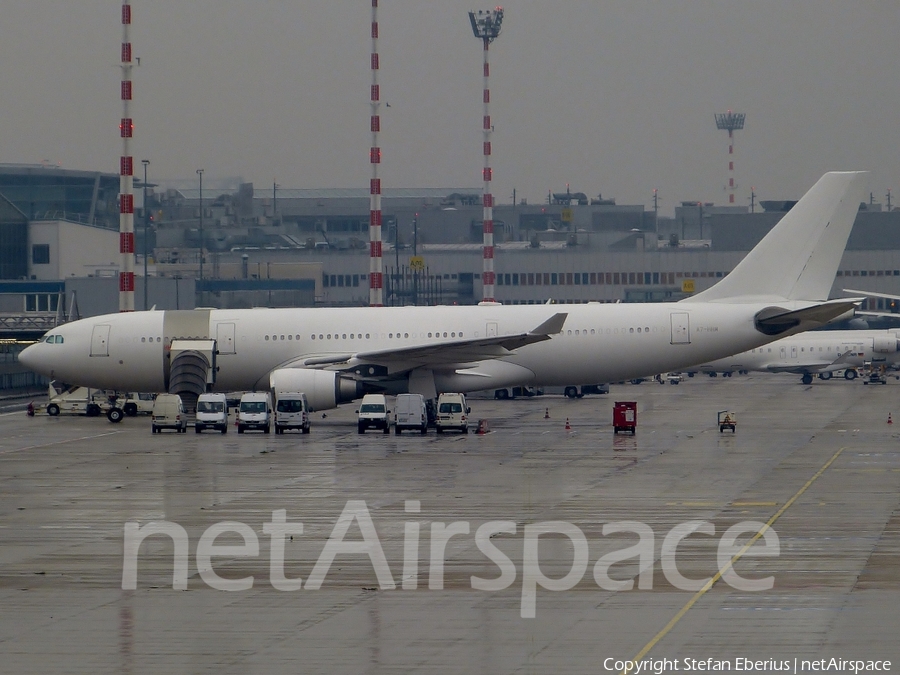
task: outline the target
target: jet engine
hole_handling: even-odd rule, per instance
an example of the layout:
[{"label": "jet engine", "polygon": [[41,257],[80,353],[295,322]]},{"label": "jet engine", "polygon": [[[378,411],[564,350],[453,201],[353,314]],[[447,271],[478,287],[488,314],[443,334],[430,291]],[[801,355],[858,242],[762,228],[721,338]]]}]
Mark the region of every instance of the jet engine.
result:
[{"label": "jet engine", "polygon": [[335,408],[338,404],[351,401],[362,396],[361,384],[354,380],[343,377],[338,373],[314,369],[294,368],[284,368],[270,372],[270,388],[275,392],[301,392],[306,394],[311,410],[323,410]]},{"label": "jet engine", "polygon": [[878,336],[874,337],[873,346],[873,351],[877,353],[896,353],[898,350],[898,339],[892,335],[887,335],[883,336]]}]

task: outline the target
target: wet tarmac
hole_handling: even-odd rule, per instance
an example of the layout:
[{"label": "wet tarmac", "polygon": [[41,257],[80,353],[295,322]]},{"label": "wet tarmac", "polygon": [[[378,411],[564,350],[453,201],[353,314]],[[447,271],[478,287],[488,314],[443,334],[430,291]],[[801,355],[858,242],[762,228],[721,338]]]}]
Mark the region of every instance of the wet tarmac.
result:
[{"label": "wet tarmac", "polygon": [[[656,659],[659,672],[712,669],[813,672],[812,660],[891,661],[891,671],[900,667],[900,382],[875,387],[842,380],[801,385],[795,375],[687,379],[680,385],[613,385],[611,394],[574,400],[551,396],[505,401],[471,398],[471,434],[357,434],[353,406],[314,416],[312,434],[151,434],[149,419],[28,418],[22,410],[0,416],[0,673],[579,673],[620,672],[628,660]],[[616,399],[638,402],[638,424],[635,436],[612,433],[612,408]],[[736,413],[736,433],[718,431],[717,411]],[[729,527],[755,522],[729,549],[724,536]],[[125,546],[129,526],[143,536],[136,548]],[[273,535],[281,510],[291,533]],[[769,579],[772,587],[755,590],[740,586]],[[475,434],[479,420],[486,420],[488,434]]]}]

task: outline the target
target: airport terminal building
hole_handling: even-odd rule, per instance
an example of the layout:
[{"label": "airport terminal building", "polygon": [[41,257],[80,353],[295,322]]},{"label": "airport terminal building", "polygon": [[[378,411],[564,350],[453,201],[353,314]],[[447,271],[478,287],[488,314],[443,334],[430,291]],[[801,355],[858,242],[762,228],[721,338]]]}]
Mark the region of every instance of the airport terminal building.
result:
[{"label": "airport terminal building", "polygon": [[[356,306],[368,304],[368,239],[369,197],[367,189],[296,190],[243,184],[231,189],[151,190],[146,206],[136,210],[136,308],[143,309],[145,268],[148,306],[161,308],[280,306]],[[708,287],[727,274],[795,202],[762,202],[763,211],[686,201],[666,219],[640,205],[617,205],[613,199],[568,192],[548,194],[545,204],[499,204],[494,207],[496,299],[506,304],[609,302],[649,302],[680,299]],[[117,175],[40,166],[0,165],[0,313],[58,312],[61,304],[69,308],[74,290],[80,316],[117,311],[118,238]],[[475,304],[482,298],[482,208],[479,188],[385,189],[382,204],[386,304]],[[848,288],[900,295],[900,210],[885,211],[879,204],[863,204],[833,287],[833,297]],[[34,282],[50,283],[47,293],[34,293]],[[886,309],[886,300],[872,300],[871,309]],[[140,205],[142,184],[135,191]],[[30,290],[16,291],[26,281]]]}]

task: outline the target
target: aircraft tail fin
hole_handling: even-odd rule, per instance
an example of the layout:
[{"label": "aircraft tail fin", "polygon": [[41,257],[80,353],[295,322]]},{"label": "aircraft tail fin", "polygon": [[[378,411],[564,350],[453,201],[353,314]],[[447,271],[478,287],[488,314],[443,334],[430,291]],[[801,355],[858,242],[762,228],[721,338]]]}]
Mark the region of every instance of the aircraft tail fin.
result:
[{"label": "aircraft tail fin", "polygon": [[832,172],[825,174],[725,278],[710,288],[692,297],[689,301],[715,301],[747,297],[791,300],[820,301],[828,298],[846,244],[860,205],[866,194],[867,172]]}]

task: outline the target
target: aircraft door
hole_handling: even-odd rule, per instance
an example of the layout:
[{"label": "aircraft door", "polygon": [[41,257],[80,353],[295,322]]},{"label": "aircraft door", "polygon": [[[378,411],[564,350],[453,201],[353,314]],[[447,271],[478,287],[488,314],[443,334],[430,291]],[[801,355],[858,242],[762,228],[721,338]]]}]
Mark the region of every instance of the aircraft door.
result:
[{"label": "aircraft door", "polygon": [[792,346],[791,349],[791,359],[796,360],[798,357],[798,351],[796,346]]},{"label": "aircraft door", "polygon": [[686,312],[673,312],[671,315],[671,344],[690,344],[689,314]]},{"label": "aircraft door", "polygon": [[235,323],[221,323],[216,325],[216,339],[218,354],[236,354],[235,335]]},{"label": "aircraft door", "polygon": [[781,345],[780,352],[780,358],[783,360],[787,359],[786,358],[786,347],[782,346]]},{"label": "aircraft door", "polygon": [[498,322],[488,322],[486,325],[486,337],[496,337],[499,333]]},{"label": "aircraft door", "polygon": [[97,325],[93,327],[90,356],[109,356],[109,336],[111,326],[107,324],[105,325]]}]

